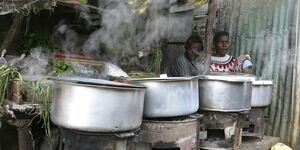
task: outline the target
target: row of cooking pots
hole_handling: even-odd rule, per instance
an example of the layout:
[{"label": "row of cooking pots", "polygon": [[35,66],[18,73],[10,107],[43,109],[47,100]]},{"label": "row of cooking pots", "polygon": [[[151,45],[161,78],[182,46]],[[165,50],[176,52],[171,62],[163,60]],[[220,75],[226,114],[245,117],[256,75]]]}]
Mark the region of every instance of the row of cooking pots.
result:
[{"label": "row of cooking pots", "polygon": [[186,115],[196,112],[199,108],[203,110],[233,112],[248,110],[252,107],[261,107],[269,105],[271,101],[272,85],[272,81],[254,81],[255,77],[248,77],[240,75],[221,74],[213,74],[189,78],[184,77],[172,78],[159,78],[137,79],[131,80],[132,84],[126,84],[96,79],[84,78],[54,78],[55,88],[52,98],[51,118],[54,123],[58,125],[66,128],[90,132],[115,132],[126,131],[138,128],[142,121],[142,117],[170,117]]}]

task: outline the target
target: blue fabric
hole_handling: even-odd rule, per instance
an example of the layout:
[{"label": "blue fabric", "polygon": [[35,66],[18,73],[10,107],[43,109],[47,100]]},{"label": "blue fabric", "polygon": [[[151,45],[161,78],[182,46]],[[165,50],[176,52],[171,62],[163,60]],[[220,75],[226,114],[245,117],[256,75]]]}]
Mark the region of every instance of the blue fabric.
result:
[{"label": "blue fabric", "polygon": [[248,67],[251,66],[252,66],[252,65],[251,61],[247,60],[245,60],[243,64],[243,68],[242,66],[243,69]]}]

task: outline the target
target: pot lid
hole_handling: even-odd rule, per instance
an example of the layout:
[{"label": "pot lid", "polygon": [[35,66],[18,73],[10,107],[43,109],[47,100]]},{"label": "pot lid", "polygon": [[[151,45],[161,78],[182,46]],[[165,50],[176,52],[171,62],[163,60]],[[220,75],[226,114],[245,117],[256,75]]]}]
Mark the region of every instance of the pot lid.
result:
[{"label": "pot lid", "polygon": [[80,84],[94,85],[107,86],[116,87],[133,88],[147,88],[144,86],[136,85],[132,84],[128,84],[122,83],[111,81],[100,79],[89,78],[77,77],[50,77],[49,80],[53,80],[55,82],[66,82]]},{"label": "pot lid", "polygon": [[143,78],[129,79],[129,80],[134,82],[135,81],[154,81],[167,82],[182,81],[186,81],[196,79],[196,77],[164,77],[160,78]]},{"label": "pot lid", "polygon": [[271,80],[256,80],[258,81],[253,81],[253,85],[273,85],[273,81]]},{"label": "pot lid", "polygon": [[224,81],[239,82],[252,81],[252,82],[256,80],[256,76],[248,74],[239,73],[223,72],[211,72],[205,75],[198,76],[198,77],[201,81],[202,79],[205,80],[217,80]]}]

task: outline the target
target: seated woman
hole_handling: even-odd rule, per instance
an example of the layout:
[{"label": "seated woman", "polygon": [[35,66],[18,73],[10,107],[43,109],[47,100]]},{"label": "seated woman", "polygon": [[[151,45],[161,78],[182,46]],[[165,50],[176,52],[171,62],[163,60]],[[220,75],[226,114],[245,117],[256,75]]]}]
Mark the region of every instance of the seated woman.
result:
[{"label": "seated woman", "polygon": [[193,76],[198,75],[201,71],[200,67],[201,68],[199,64],[200,60],[197,60],[197,58],[201,58],[201,56],[203,56],[204,49],[202,39],[196,35],[191,35],[187,40],[185,44],[185,53],[176,58],[172,65],[168,68],[167,73],[168,76],[173,77]]},{"label": "seated woman", "polygon": [[213,39],[213,43],[215,50],[215,54],[211,56],[211,58],[210,71],[221,72],[241,72],[243,62],[246,60],[250,60],[250,56],[246,55],[238,56],[240,57],[236,58],[227,54],[230,51],[229,34],[228,32],[221,31],[216,33]]}]

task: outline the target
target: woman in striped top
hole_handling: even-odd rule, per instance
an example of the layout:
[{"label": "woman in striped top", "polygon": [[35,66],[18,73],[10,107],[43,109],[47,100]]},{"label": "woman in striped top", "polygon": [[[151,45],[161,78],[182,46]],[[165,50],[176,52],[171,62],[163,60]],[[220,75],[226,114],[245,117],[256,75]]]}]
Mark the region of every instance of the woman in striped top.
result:
[{"label": "woman in striped top", "polygon": [[204,53],[203,53],[204,48],[203,46],[202,39],[196,35],[193,35],[189,37],[185,44],[185,53],[176,58],[172,65],[169,67],[167,72],[168,76],[173,77],[193,76],[198,75],[201,71],[201,67],[199,63],[201,61],[196,61],[197,59],[202,57]]}]

